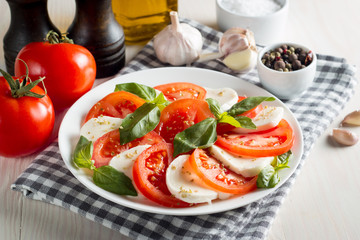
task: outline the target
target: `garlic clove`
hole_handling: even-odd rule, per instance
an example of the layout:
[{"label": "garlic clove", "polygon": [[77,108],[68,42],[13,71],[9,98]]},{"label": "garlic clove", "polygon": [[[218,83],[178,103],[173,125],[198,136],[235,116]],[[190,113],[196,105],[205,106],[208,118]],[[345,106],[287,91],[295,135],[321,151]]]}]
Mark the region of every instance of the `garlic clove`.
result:
[{"label": "garlic clove", "polygon": [[193,62],[198,59],[203,45],[203,40],[200,31],[186,23],[180,23],[177,12],[173,11],[170,12],[171,24],[165,28],[154,37],[153,46],[157,57],[161,62],[168,63],[172,65],[180,65],[189,64]]},{"label": "garlic clove", "polygon": [[235,71],[242,73],[248,72],[249,71],[253,68],[255,67],[256,63],[257,53],[253,51],[249,48],[246,49],[241,51],[234,52],[230,54],[226,57],[224,58],[223,63],[228,67]]},{"label": "garlic clove", "polygon": [[350,113],[346,116],[345,117],[341,123],[341,125],[345,124],[354,125],[360,125],[360,110],[355,110],[357,111],[354,111]]},{"label": "garlic clove", "polygon": [[334,128],[333,131],[332,136],[335,141],[343,145],[350,146],[356,144],[358,141],[359,140],[357,135],[354,133],[344,129]]}]

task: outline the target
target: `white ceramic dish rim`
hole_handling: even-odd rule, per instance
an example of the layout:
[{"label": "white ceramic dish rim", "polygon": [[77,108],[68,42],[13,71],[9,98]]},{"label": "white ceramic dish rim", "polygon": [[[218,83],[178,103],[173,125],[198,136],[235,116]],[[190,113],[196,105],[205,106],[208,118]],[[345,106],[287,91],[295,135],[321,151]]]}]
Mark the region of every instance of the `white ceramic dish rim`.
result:
[{"label": "white ceramic dish rim", "polygon": [[[275,16],[279,14],[287,9],[289,4],[289,0],[284,0],[284,4],[280,6],[282,7],[281,8],[274,12],[269,14],[257,16],[252,16],[240,14],[232,11],[224,7],[221,2],[223,0],[216,0],[216,3],[219,8],[226,12],[235,16],[243,17],[244,18],[255,19],[266,18]],[[277,0],[275,1],[279,2]]]},{"label": "white ceramic dish rim", "polygon": [[[257,64],[261,64],[262,66],[263,67],[267,69],[271,72],[274,72],[280,74],[289,74],[287,75],[296,74],[301,74],[301,72],[306,71],[310,66],[318,64],[317,63],[317,58],[316,54],[312,49],[301,44],[290,42],[284,42],[280,43],[276,43],[268,45],[262,48],[258,54],[257,58]],[[306,51],[311,51],[313,55],[313,58],[311,63],[307,66],[305,68],[294,71],[288,72],[283,72],[277,71],[273,69],[267,67],[261,60],[263,56],[267,51],[272,50],[279,47],[283,45],[283,44],[287,44],[285,45],[296,47],[296,48],[299,47]]]},{"label": "white ceramic dish rim", "polygon": [[243,196],[238,196],[229,199],[216,201],[211,204],[207,204],[186,208],[169,208],[160,206],[145,199],[138,200],[131,197],[120,196],[106,191],[96,186],[91,180],[90,176],[83,171],[75,167],[71,160],[71,156],[79,137],[80,126],[86,114],[93,104],[112,91],[117,83],[136,82],[152,86],[172,82],[186,81],[212,88],[220,88],[225,86],[234,88],[240,94],[250,96],[274,96],[261,88],[238,78],[227,74],[211,70],[197,68],[175,67],[167,67],[144,70],[116,77],[104,83],[93,89],[79,99],[68,111],[64,117],[60,127],[58,140],[61,155],[67,167],[71,172],[84,186],[103,197],[113,202],[123,206],[142,211],[152,213],[168,215],[190,216],[197,215],[217,213],[241,207],[258,200],[268,195],[273,192],[285,182],[290,177],[297,167],[301,159],[303,151],[303,139],[301,129],[297,120],[285,104],[275,97],[276,101],[272,102],[268,102],[268,105],[280,106],[284,107],[285,117],[288,121],[294,130],[296,138],[293,150],[293,157],[289,163],[290,169],[285,169],[279,173],[281,181],[275,188],[269,189],[259,189]]}]

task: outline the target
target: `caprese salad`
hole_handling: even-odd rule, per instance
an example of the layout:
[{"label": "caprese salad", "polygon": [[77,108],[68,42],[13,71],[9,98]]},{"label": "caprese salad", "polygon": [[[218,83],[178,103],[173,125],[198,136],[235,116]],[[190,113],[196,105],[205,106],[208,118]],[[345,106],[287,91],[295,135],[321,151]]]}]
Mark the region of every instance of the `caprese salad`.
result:
[{"label": "caprese salad", "polygon": [[258,188],[273,188],[280,180],[278,171],[288,167],[288,162],[291,157],[291,149],[294,143],[294,131],[284,117],[284,108],[265,104],[276,99],[269,97],[253,97],[239,96],[235,90],[228,88],[215,89],[205,88],[191,83],[177,82],[151,87],[136,83],[125,83],[116,85],[115,90],[96,103],[88,112],[80,131],[80,137],[73,155],[73,161],[78,167],[92,170],[92,179],[97,186],[114,193],[132,196],[142,195],[150,200],[167,207],[188,207],[217,200],[246,194]]}]

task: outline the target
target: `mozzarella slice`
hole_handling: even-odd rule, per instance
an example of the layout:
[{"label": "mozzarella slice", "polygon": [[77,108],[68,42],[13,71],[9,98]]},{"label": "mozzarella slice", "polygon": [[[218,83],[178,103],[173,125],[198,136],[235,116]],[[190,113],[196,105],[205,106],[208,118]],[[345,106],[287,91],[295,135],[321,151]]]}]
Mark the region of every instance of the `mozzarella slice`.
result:
[{"label": "mozzarella slice", "polygon": [[169,190],[175,197],[189,203],[204,203],[202,202],[212,203],[210,202],[218,197],[218,193],[200,186],[190,179],[189,180],[189,176],[195,173],[191,173],[184,168],[184,164],[188,159],[190,155],[181,155],[173,160],[169,166],[166,173],[166,183]]},{"label": "mozzarella slice", "polygon": [[90,119],[81,127],[80,131],[80,135],[84,136],[85,137],[90,141],[95,141],[100,137],[106,133],[116,129],[119,128],[122,123],[123,119],[106,116],[98,116],[100,117]]},{"label": "mozzarella slice", "polygon": [[258,175],[262,169],[266,166],[271,164],[271,163],[274,159],[274,157],[270,157],[256,158],[253,159],[249,158],[242,158],[238,156],[236,156],[230,153],[215,145],[214,145],[209,148],[211,155],[220,161],[227,167],[234,172],[241,175],[245,177],[252,177]]},{"label": "mozzarella slice", "polygon": [[119,171],[124,173],[127,176],[132,179],[133,179],[132,171],[133,165],[135,161],[142,152],[151,146],[152,145],[141,145],[132,148],[121,153],[112,158],[110,162],[109,161],[109,165],[113,167]]},{"label": "mozzarella slice", "polygon": [[225,111],[231,108],[231,106],[238,102],[238,95],[236,91],[230,88],[223,88],[217,89],[205,88],[207,92],[205,98],[211,98],[217,100],[220,104],[222,110]]},{"label": "mozzarella slice", "polygon": [[263,110],[254,118],[252,120],[254,124],[255,124],[257,128],[256,129],[236,128],[232,130],[233,132],[240,133],[258,132],[273,128],[277,126],[283,117],[284,113],[284,109],[282,107],[264,106]]}]

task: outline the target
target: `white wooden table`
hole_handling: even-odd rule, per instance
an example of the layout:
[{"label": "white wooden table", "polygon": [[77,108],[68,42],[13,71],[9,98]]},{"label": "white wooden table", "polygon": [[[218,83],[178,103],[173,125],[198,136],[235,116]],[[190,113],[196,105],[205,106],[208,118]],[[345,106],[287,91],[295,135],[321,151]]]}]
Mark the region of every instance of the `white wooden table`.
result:
[{"label": "white wooden table", "polygon": [[[339,123],[346,114],[360,107],[360,89],[357,85],[355,95],[350,101],[347,106],[318,140],[314,147],[294,185],[279,211],[268,235],[268,239],[360,239],[360,143],[351,147],[338,147],[329,140],[329,135],[333,127],[337,127]],[[55,206],[41,202],[25,199],[21,194],[10,190],[10,186],[21,172],[25,170],[35,156],[30,156],[25,158],[13,159],[0,157],[0,239],[118,239],[127,239],[120,234],[71,212]],[[360,22],[360,1],[346,0],[319,0],[315,1],[305,0],[291,0],[288,20],[287,31],[284,41],[298,42],[311,47],[317,53],[332,55],[346,58],[349,63],[360,66],[360,31],[358,23]],[[216,29],[215,0],[179,0],[179,12],[180,16],[193,19]],[[50,0],[48,5],[50,16],[55,24],[61,31],[65,31],[73,19],[75,6],[74,0]],[[10,13],[6,0],[1,0],[0,5],[0,68],[5,68],[3,53],[2,39],[8,28],[10,20]],[[142,46],[127,47],[127,61],[129,61]],[[360,135],[360,127],[352,129]]]}]

